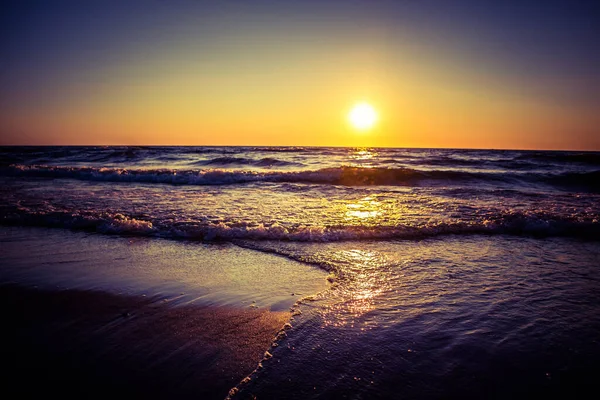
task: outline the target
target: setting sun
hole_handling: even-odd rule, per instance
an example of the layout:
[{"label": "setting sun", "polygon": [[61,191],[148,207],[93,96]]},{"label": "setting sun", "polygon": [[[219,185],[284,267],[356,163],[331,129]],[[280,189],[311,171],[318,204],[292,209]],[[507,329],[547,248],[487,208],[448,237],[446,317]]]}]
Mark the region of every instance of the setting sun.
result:
[{"label": "setting sun", "polygon": [[348,114],[348,118],[352,126],[357,129],[362,130],[370,129],[374,125],[377,120],[377,114],[374,108],[370,104],[366,103],[357,103]]}]

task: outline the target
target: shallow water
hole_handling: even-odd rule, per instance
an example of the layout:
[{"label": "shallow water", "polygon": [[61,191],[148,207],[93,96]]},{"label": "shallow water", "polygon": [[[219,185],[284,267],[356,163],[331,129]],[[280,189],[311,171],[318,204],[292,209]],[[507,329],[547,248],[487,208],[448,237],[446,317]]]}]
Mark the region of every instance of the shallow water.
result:
[{"label": "shallow water", "polygon": [[208,306],[228,306],[242,308],[265,308],[272,311],[288,311],[301,296],[327,289],[326,273],[320,269],[279,256],[249,250],[227,243],[206,244],[141,237],[122,237],[35,227],[0,227],[0,267],[0,283],[15,282],[44,289],[93,290],[130,296],[159,296],[169,300],[170,304]]},{"label": "shallow water", "polygon": [[211,147],[28,147],[0,148],[0,221],[5,225],[47,227],[142,238],[151,242],[166,239],[186,242],[182,257],[194,253],[193,246],[224,245],[285,257],[329,272],[332,288],[303,303],[288,332],[249,383],[240,386],[239,397],[309,397],[388,398],[503,398],[578,395],[580,389],[594,382],[595,361],[600,355],[599,269],[600,247],[600,152],[573,152],[395,149]]},{"label": "shallow water", "polygon": [[598,276],[599,244],[560,238],[542,240],[504,236],[451,237],[418,241],[338,243],[290,246],[297,257],[315,261],[326,258],[339,269],[341,277],[333,289],[302,307],[303,314],[292,321],[294,328],[248,385],[243,386],[242,396],[301,398],[322,397],[381,398],[527,398],[544,396],[583,396],[583,386],[592,386],[600,348],[600,280]]}]

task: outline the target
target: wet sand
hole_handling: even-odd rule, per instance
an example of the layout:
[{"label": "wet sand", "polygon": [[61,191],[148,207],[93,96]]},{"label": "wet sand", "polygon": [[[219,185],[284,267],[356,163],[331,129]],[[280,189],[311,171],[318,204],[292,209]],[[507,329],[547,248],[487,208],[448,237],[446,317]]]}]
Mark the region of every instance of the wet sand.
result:
[{"label": "wet sand", "polygon": [[119,395],[156,398],[224,398],[229,390],[254,369],[276,334],[289,318],[289,312],[273,312],[262,309],[247,309],[186,305],[174,306],[168,299],[114,295],[104,292],[73,290],[51,291],[26,288],[14,285],[1,285],[0,300],[3,306],[1,342],[5,390],[23,395],[51,395],[89,397]]},{"label": "wet sand", "polygon": [[290,307],[303,296],[326,289],[326,273],[313,267],[273,255],[248,250],[230,244],[208,245],[201,243],[99,235],[51,229],[0,227],[0,303],[2,307],[0,338],[0,358],[3,364],[4,392],[25,396],[56,395],[71,398],[96,398],[103,397],[223,399],[231,389],[255,369],[277,334],[291,316]]}]

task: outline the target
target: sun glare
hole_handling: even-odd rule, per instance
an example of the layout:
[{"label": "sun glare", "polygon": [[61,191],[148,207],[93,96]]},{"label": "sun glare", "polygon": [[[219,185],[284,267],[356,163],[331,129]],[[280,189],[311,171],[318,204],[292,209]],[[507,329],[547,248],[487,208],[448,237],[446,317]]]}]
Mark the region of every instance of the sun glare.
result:
[{"label": "sun glare", "polygon": [[374,125],[377,120],[377,114],[374,108],[370,104],[366,103],[357,103],[351,110],[348,115],[348,118],[353,127],[360,130],[365,130],[370,129]]}]

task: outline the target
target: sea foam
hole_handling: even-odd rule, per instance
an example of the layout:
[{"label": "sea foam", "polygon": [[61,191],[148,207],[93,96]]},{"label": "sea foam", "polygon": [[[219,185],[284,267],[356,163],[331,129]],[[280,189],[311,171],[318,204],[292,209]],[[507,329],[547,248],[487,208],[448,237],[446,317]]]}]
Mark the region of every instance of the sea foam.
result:
[{"label": "sea foam", "polygon": [[214,169],[140,169],[54,166],[44,165],[13,165],[1,169],[0,174],[7,176],[26,176],[114,182],[130,182],[184,185],[215,185],[238,184],[253,182],[279,182],[325,184],[349,186],[394,185],[418,185],[423,182],[447,184],[471,182],[495,184],[511,184],[516,180],[532,184],[538,183],[568,187],[574,187],[593,192],[600,191],[600,171],[552,173],[506,173],[441,170],[426,171],[409,168],[356,167],[346,166],[310,170],[284,171],[269,171]]}]

